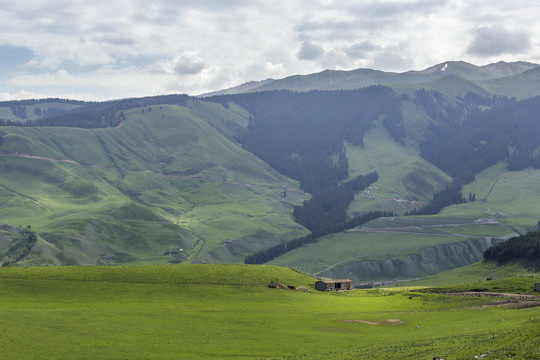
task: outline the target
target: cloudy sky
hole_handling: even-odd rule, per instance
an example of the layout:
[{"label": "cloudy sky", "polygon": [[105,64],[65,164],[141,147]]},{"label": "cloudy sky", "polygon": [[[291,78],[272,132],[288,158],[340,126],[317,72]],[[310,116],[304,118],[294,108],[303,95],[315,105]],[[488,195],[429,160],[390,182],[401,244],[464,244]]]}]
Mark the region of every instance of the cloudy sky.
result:
[{"label": "cloudy sky", "polygon": [[26,0],[22,1],[0,0],[0,100],[46,97],[58,97],[91,100],[99,100],[173,93],[187,93],[193,95],[234,86],[247,81],[317,72],[326,69],[351,69],[364,67],[399,72],[411,69],[419,70],[449,60],[464,60],[480,66],[501,60],[540,62],[540,8],[536,0],[499,0],[483,1],[461,0],[272,0],[106,0]]}]

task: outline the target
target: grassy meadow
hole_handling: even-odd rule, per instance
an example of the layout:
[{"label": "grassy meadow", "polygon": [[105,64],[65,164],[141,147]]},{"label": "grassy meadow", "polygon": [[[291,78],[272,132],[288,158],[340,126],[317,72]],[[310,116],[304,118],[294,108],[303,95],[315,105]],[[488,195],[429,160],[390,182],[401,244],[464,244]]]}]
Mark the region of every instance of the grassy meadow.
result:
[{"label": "grassy meadow", "polygon": [[42,112],[53,111],[66,110],[70,110],[75,109],[81,106],[81,105],[65,103],[66,102],[56,102],[53,98],[49,101],[42,101],[36,104],[30,105],[26,105],[25,108],[26,117],[23,119],[16,115],[13,111],[12,106],[0,106],[0,118],[13,121],[18,121],[35,120],[39,118]]},{"label": "grassy meadow", "polygon": [[[487,359],[511,356],[515,359],[531,359],[540,356],[540,307],[516,308],[495,305],[496,298],[450,296],[425,292],[408,292],[377,290],[356,290],[342,293],[310,292],[267,288],[268,280],[295,286],[313,284],[315,279],[284,268],[252,265],[166,265],[137,267],[81,267],[1,268],[0,273],[0,346],[3,358],[32,359],[74,359],[89,358],[112,359],[339,359],[432,358],[438,356],[449,359],[470,359],[489,352]],[[517,285],[501,284],[504,289],[530,287],[534,279]]]},{"label": "grassy meadow", "polygon": [[494,218],[501,223],[513,228],[520,232],[527,232],[536,227],[540,217],[538,213],[538,205],[540,201],[540,190],[537,186],[540,182],[540,171],[531,168],[521,171],[507,171],[505,163],[499,163],[484,170],[476,176],[476,180],[463,188],[463,194],[476,193],[476,201],[444,208],[440,215],[445,217],[452,216],[486,217]]},{"label": "grassy meadow", "polygon": [[532,276],[536,277],[540,276],[540,267],[537,265],[519,262],[513,262],[503,265],[499,265],[494,262],[486,262],[482,261],[470,265],[446,271],[420,279],[395,284],[392,286],[401,287],[419,286],[423,287],[446,286],[458,286],[461,284],[472,284],[484,282],[489,276],[498,279],[512,277],[527,277]]}]

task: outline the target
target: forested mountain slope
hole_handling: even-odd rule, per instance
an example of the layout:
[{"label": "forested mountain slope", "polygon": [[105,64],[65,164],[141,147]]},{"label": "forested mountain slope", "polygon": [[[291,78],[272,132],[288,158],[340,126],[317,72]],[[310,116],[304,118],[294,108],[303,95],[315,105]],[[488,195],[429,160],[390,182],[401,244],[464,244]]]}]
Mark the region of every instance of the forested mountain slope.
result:
[{"label": "forested mountain slope", "polygon": [[[349,217],[377,209],[386,211],[400,208],[394,204],[400,203],[413,210],[405,213],[412,215],[435,215],[446,207],[458,204],[464,213],[460,219],[459,210],[454,210],[452,218],[460,224],[460,231],[452,231],[452,219],[432,219],[450,230],[441,232],[421,230],[418,234],[410,230],[350,230],[349,234],[321,235],[320,240],[310,240],[309,244],[272,260],[273,264],[297,266],[305,270],[327,276],[372,279],[385,279],[420,276],[480,260],[483,251],[495,239],[501,239],[529,228],[523,223],[535,224],[531,219],[532,213],[524,219],[514,216],[493,216],[512,209],[518,203],[509,201],[494,212],[489,207],[475,206],[476,193],[470,192],[468,200],[461,187],[474,182],[478,173],[500,162],[505,162],[508,170],[523,170],[528,167],[536,167],[536,108],[540,101],[540,97],[519,101],[499,96],[490,96],[469,92],[464,96],[453,96],[433,90],[418,89],[412,94],[392,95],[399,102],[401,115],[398,122],[403,138],[383,135],[393,129],[382,122],[386,115],[381,111],[380,118],[367,124],[358,143],[349,143],[346,159],[354,159],[355,169],[390,172],[394,167],[404,169],[408,162],[415,164],[409,173],[378,179],[370,188],[358,193],[349,209]],[[448,179],[418,162],[420,155],[425,163],[437,166],[453,178],[452,184],[441,190]],[[277,119],[287,106],[283,106],[275,113],[265,108],[262,123],[267,124],[273,114]],[[266,129],[257,140],[263,143],[265,135],[274,141],[271,130]],[[434,196],[432,200],[417,197],[422,189]],[[407,150],[413,137],[419,139],[416,145],[420,152],[414,152],[414,146]],[[403,243],[393,242],[389,233],[396,232]],[[240,102],[263,94],[239,95]],[[421,220],[411,219],[411,226],[422,229]],[[287,125],[280,124],[276,129],[291,133]],[[333,132],[339,134],[339,123],[333,122]],[[256,115],[248,133],[258,126]],[[386,140],[371,144],[371,136]],[[288,95],[292,98],[299,95],[306,97],[314,92]],[[298,159],[294,149],[289,154],[290,159]],[[332,212],[322,209],[321,213],[328,217]],[[341,142],[347,144],[346,135],[341,134]],[[426,267],[416,267],[418,262],[425,263]],[[390,161],[401,158],[401,164]],[[328,138],[332,138],[332,132],[328,131]],[[487,196],[479,201],[487,202]],[[364,249],[363,242],[370,245]],[[369,252],[374,245],[377,250]],[[363,147],[370,143],[369,149]],[[267,256],[261,253],[260,258]]]}]

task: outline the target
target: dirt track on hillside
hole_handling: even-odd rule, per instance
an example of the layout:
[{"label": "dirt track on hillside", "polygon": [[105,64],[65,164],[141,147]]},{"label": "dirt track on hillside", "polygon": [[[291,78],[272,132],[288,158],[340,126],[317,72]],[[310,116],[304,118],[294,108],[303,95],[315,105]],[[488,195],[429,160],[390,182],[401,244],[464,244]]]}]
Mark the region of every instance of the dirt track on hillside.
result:
[{"label": "dirt track on hillside", "polygon": [[57,162],[65,162],[67,163],[80,164],[76,162],[77,161],[66,159],[55,159],[38,156],[30,155],[31,154],[17,153],[2,153],[2,155],[13,157],[17,157],[24,158],[32,159],[45,160]]}]

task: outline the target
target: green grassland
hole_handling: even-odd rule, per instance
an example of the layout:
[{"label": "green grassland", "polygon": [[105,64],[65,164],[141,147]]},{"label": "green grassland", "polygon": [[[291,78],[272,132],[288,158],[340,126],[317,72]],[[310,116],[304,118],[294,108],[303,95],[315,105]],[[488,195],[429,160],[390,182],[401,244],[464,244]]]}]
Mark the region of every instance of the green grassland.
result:
[{"label": "green grassland", "polygon": [[323,237],[317,242],[306,245],[302,251],[293,250],[268,263],[283,266],[289,265],[297,267],[305,271],[313,273],[319,272],[335,264],[349,261],[399,259],[415,253],[424,248],[441,244],[463,241],[463,239],[450,236],[440,236],[435,239],[433,235],[391,233],[382,235],[377,233],[348,231],[334,234]]},{"label": "green grassland", "polygon": [[385,129],[381,126],[376,126],[369,131],[364,138],[364,146],[347,145],[347,157],[349,161],[350,172],[351,176],[377,171],[379,178],[369,189],[357,195],[355,199],[351,204],[348,211],[350,215],[359,212],[377,210],[393,211],[400,214],[421,206],[432,198],[434,192],[441,190],[452,180],[440,170],[420,157],[418,149],[411,145],[403,146],[395,142]]},{"label": "green grassland", "polygon": [[55,280],[125,282],[151,284],[218,285],[258,286],[267,285],[272,281],[279,281],[287,285],[300,286],[306,286],[317,279],[301,272],[291,270],[287,268],[263,265],[217,264],[182,264],[178,265],[119,266],[102,266],[98,267],[82,266],[42,267],[11,267],[0,269],[0,279]]},{"label": "green grassland", "polygon": [[[540,274],[540,269],[537,264],[533,264],[514,261],[504,265],[499,265],[494,262],[486,262],[482,261],[470,265],[446,271],[430,276],[421,279],[408,281],[404,283],[396,284],[397,287],[422,286],[432,287],[439,286],[459,286],[459,284],[476,284],[484,281],[489,277],[500,279],[512,277],[528,277],[533,276],[538,277]],[[515,281],[513,280],[505,280],[508,281]],[[540,282],[538,279],[536,282]]]},{"label": "green grassland", "polygon": [[352,262],[371,260],[376,260],[380,261],[402,259],[409,255],[418,253],[424,249],[441,245],[461,242],[481,237],[497,237],[509,234],[513,231],[502,224],[480,224],[474,221],[461,220],[461,224],[456,222],[457,219],[437,219],[434,226],[431,218],[409,217],[404,218],[396,217],[396,218],[375,220],[358,229],[329,235],[322,237],[317,241],[301,248],[293,250],[273,260],[269,264],[284,266],[294,266],[311,273],[318,273],[330,267],[345,265]]},{"label": "green grassland", "polygon": [[535,227],[540,219],[538,212],[538,205],[540,201],[540,171],[531,168],[521,171],[507,171],[505,163],[500,163],[486,169],[477,175],[475,181],[462,189],[464,194],[471,192],[476,194],[476,201],[449,207],[443,210],[440,216],[446,217],[451,216],[486,217],[491,217],[504,224],[515,229],[519,232],[526,232]]},{"label": "green grassland", "polygon": [[[58,102],[52,101],[42,101],[38,103],[31,105],[25,105],[26,118],[22,118],[14,113],[12,108],[7,106],[0,106],[0,119],[9,120],[19,122],[32,121],[40,118],[42,114],[48,111],[68,111],[80,107],[81,105]],[[14,106],[17,106],[16,102]]]},{"label": "green grassland", "polygon": [[[383,359],[390,358],[411,359],[440,357],[450,359],[469,359],[488,353],[487,359],[533,359],[539,356],[540,342],[539,307],[519,308],[496,306],[497,298],[464,297],[422,292],[376,291],[356,290],[342,293],[306,292],[267,288],[267,281],[278,281],[294,286],[311,284],[315,280],[287,269],[264,266],[222,265],[168,265],[137,267],[80,267],[4,268],[0,270],[0,324],[2,357],[22,359],[72,359],[89,358],[112,359],[239,359]],[[523,284],[502,283],[501,290],[521,288]]]},{"label": "green grassland", "polygon": [[429,291],[442,293],[445,292],[490,292],[505,293],[529,295],[537,295],[537,293],[534,289],[534,284],[538,282],[538,276],[516,276],[512,276],[490,280],[486,280],[475,282],[466,282],[459,284],[434,288]]},{"label": "green grassland", "polygon": [[[297,189],[299,184],[279,174],[253,155],[245,151],[227,137],[243,129],[248,115],[237,107],[191,101],[188,107],[167,105],[125,111],[126,120],[117,128],[99,129],[86,129],[51,127],[35,128],[5,127],[0,130],[3,141],[0,148],[0,218],[4,224],[30,226],[41,235],[38,246],[21,264],[64,264],[68,263],[93,264],[102,257],[126,252],[122,262],[164,263],[172,258],[156,255],[174,249],[182,249],[182,260],[237,262],[254,249],[305,234],[306,230],[292,221],[292,207],[307,196]],[[209,123],[194,114],[204,112],[214,114]],[[288,196],[282,197],[286,187]]]},{"label": "green grassland", "polygon": [[464,96],[468,92],[473,92],[483,96],[489,96],[490,92],[485,89],[473,81],[469,81],[465,79],[455,75],[449,75],[442,78],[428,82],[420,84],[417,88],[423,87],[427,89],[432,89],[440,92],[454,97],[459,96]]}]

